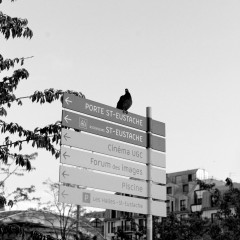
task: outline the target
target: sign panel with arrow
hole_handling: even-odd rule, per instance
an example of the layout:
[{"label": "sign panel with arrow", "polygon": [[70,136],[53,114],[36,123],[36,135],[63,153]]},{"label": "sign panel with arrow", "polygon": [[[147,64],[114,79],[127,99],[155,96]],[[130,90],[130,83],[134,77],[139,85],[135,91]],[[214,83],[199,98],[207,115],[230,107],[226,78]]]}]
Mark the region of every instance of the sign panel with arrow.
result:
[{"label": "sign panel with arrow", "polygon": [[[63,108],[69,109],[86,114],[113,122],[115,122],[127,126],[145,131],[147,130],[146,121],[146,117],[131,113],[125,114],[120,110],[113,107],[109,106],[96,102],[67,93],[64,93]],[[152,120],[151,129],[152,133],[165,137],[165,124],[156,120]]]},{"label": "sign panel with arrow", "polygon": [[[146,133],[128,128],[123,127],[103,121],[85,116],[71,112],[63,110],[62,118],[62,122],[63,126],[64,126],[84,131],[106,137],[110,138],[145,147],[147,146],[146,139]],[[151,136],[151,147],[156,150],[160,151],[165,152],[165,139],[160,137],[155,136]]]},{"label": "sign panel with arrow", "polygon": [[[62,134],[61,144],[86,150],[108,155],[108,156],[112,156],[129,160],[135,161],[141,163],[147,164],[147,152],[145,148],[140,147],[104,138],[97,136],[90,135],[83,132],[78,132],[67,129],[62,129]],[[152,165],[159,167],[166,168],[166,157],[165,153],[160,153],[162,152],[150,150],[151,152],[151,161]]]},{"label": "sign panel with arrow", "polygon": [[119,140],[137,145],[145,147],[146,145],[146,134],[143,132],[138,131],[119,126],[111,123],[92,118],[82,115],[67,111],[63,110],[62,118],[62,122],[63,126],[70,127],[76,129],[85,131],[94,134],[114,139]]},{"label": "sign panel with arrow", "polygon": [[[80,186],[93,188],[103,190],[115,192],[124,193],[132,195],[137,196],[147,197],[147,185],[146,181],[136,180],[109,175],[96,172],[89,171],[84,169],[73,168],[64,166],[60,166],[60,182],[65,183],[75,184]],[[160,185],[152,184],[152,198],[165,201],[166,199],[165,187]]]},{"label": "sign panel with arrow", "polygon": [[[61,163],[75,166],[109,173],[133,178],[147,180],[147,166],[144,164],[139,164],[134,162],[128,161],[123,160],[118,158],[108,157],[104,155],[95,154],[91,152],[83,151],[62,146],[61,151]],[[166,183],[165,172],[164,170],[157,168],[153,168],[151,176],[153,181],[159,183],[164,184]]]},{"label": "sign panel with arrow", "polygon": [[[82,206],[99,208],[110,209],[121,211],[133,212],[143,214],[147,214],[147,200],[145,199],[128,197],[124,196],[95,191],[91,190],[75,188],[60,185],[59,196],[59,201],[62,202],[72,204],[77,204]],[[166,215],[166,206],[164,202],[156,201],[152,201],[152,210],[153,214],[157,216],[161,216]]]}]

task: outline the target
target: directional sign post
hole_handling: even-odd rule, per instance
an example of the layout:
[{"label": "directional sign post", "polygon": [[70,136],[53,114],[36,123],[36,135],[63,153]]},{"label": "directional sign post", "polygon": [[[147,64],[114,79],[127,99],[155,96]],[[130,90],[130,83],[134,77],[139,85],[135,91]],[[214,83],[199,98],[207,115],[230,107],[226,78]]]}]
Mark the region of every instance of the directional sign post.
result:
[{"label": "directional sign post", "polygon": [[[99,103],[86,99],[75,96],[64,92],[62,118],[62,125],[67,128],[62,128],[61,151],[60,182],[59,200],[66,203],[77,204],[84,206],[88,206],[147,214],[148,227],[147,232],[148,240],[152,240],[152,215],[166,217],[166,185],[165,127],[164,123],[151,119],[151,109],[147,108],[148,112],[146,117],[131,113],[125,114],[121,110]],[[78,185],[78,188],[72,188],[63,184],[69,184]],[[89,190],[91,188],[96,190]]]}]

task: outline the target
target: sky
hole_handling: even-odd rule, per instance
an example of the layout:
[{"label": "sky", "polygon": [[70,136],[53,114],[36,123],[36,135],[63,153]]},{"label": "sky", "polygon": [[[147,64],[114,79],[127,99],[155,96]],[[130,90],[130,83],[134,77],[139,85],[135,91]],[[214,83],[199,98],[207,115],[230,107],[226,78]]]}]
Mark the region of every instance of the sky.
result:
[{"label": "sky", "polygon": [[[147,106],[152,107],[152,117],[166,124],[166,172],[173,172],[203,167],[212,177],[223,180],[228,176],[240,183],[240,75],[240,26],[240,1],[212,0],[191,1],[183,0],[162,1],[124,0],[67,0],[45,0],[39,1],[19,0],[14,3],[6,0],[0,6],[2,12],[13,17],[27,18],[34,35],[31,40],[23,39],[6,40],[0,36],[0,53],[6,58],[35,56],[25,61],[24,67],[31,73],[29,79],[21,82],[15,94],[19,97],[31,95],[35,90],[43,90],[49,88],[80,91],[88,99],[115,107],[120,96],[124,94],[124,89],[128,87],[134,102],[129,112],[145,116]],[[16,122],[26,128],[32,130],[61,120],[62,107],[60,102],[42,105],[33,104],[28,100],[24,100],[24,105],[20,107],[15,105],[8,111],[7,122]],[[40,152],[34,163],[36,170],[20,178],[10,177],[7,183],[9,191],[18,185],[27,186],[34,183],[40,190],[42,182],[48,178],[58,182],[59,161],[46,152],[25,146],[25,153]]]}]

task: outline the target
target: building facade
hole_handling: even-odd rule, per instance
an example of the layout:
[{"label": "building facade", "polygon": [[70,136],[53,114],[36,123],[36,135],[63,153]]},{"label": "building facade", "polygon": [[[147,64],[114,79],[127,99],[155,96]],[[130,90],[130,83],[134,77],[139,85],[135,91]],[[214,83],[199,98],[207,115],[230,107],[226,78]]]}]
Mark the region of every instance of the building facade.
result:
[{"label": "building facade", "polygon": [[[166,176],[166,189],[167,199],[166,203],[167,211],[167,215],[173,212],[180,218],[178,219],[187,218],[192,213],[201,211],[202,217],[206,217],[214,221],[216,220],[216,214],[218,209],[215,204],[213,197],[212,192],[208,190],[204,190],[200,185],[199,180],[207,184],[214,184],[217,189],[223,194],[229,188],[225,186],[225,181],[209,178],[208,173],[203,169],[197,169],[168,173]],[[137,214],[110,210],[106,210],[104,225],[104,238],[109,240],[116,239],[143,239],[146,237],[144,229],[146,229],[146,215]],[[234,183],[234,187],[240,188],[240,184]]]},{"label": "building facade", "polygon": [[104,221],[104,238],[109,240],[118,239],[124,239],[128,240],[133,239],[141,239],[145,238],[146,234],[145,229],[146,231],[146,215],[142,214],[133,213],[120,211],[110,210],[106,210],[106,217]]},{"label": "building facade", "polygon": [[[166,186],[167,194],[167,212],[169,215],[172,211],[180,218],[188,217],[189,214],[195,212],[201,212],[203,218],[211,219],[212,222],[216,220],[216,214],[218,210],[214,197],[213,192],[216,187],[222,194],[229,189],[225,185],[225,181],[213,179],[208,177],[208,173],[202,169],[194,169],[185,171],[172,173],[167,174],[167,182]],[[209,185],[214,185],[213,190],[208,190],[201,187],[198,180],[200,180]],[[240,188],[240,184],[234,183],[234,187]]]},{"label": "building facade", "polygon": [[179,172],[169,173],[167,175],[166,187],[167,195],[167,213],[174,212],[180,217],[186,217],[190,213],[192,208],[191,206],[201,199],[201,194],[196,195],[196,191],[200,188],[197,183],[197,179],[204,180],[208,179],[208,174],[205,170],[201,169],[195,169],[189,170]]},{"label": "building facade", "polygon": [[97,230],[103,237],[104,233],[104,221],[106,213],[106,211],[95,211],[93,212],[86,213],[85,212],[84,217],[89,220],[89,222],[93,228]]}]

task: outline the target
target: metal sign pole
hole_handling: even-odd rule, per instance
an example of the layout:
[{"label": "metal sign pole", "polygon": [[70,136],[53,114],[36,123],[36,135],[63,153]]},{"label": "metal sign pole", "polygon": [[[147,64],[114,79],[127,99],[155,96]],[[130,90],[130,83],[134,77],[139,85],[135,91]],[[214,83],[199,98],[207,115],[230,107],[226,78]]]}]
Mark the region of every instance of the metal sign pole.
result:
[{"label": "metal sign pole", "polygon": [[151,188],[152,184],[151,177],[151,147],[150,149],[151,143],[151,120],[152,116],[151,107],[147,107],[146,109],[147,125],[147,156],[148,176],[147,180],[148,186],[148,205],[147,224],[147,240],[152,240],[152,224],[153,226],[152,217],[152,193]]},{"label": "metal sign pole", "polygon": [[79,219],[80,211],[80,205],[77,205],[77,217],[76,230],[76,235],[78,236],[79,227],[79,223],[80,217]]}]

